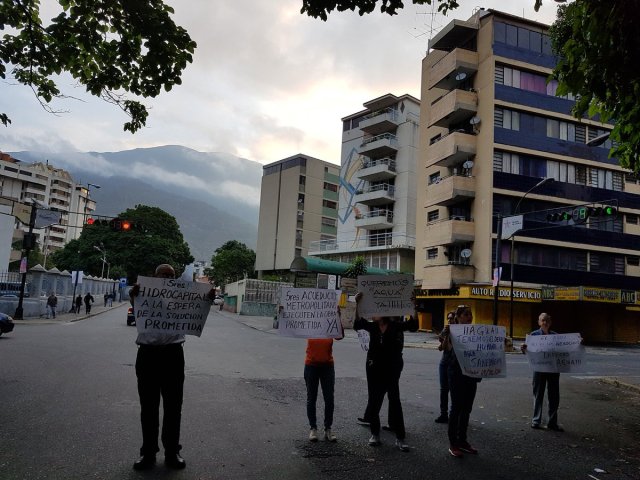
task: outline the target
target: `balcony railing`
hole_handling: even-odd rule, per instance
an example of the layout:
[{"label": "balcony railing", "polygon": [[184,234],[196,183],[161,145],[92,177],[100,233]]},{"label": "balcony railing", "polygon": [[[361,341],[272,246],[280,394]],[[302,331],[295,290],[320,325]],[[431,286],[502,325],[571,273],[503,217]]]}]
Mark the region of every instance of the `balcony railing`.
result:
[{"label": "balcony railing", "polygon": [[377,135],[370,137],[364,138],[359,148],[359,153],[374,158],[378,158],[395,154],[398,149],[398,141],[396,135],[389,133],[385,133],[383,134]]},{"label": "balcony railing", "polygon": [[415,250],[415,237],[404,234],[383,233],[383,234],[364,235],[346,240],[322,240],[310,242],[308,255],[327,253],[355,252],[369,250],[379,250],[399,248]]},{"label": "balcony railing", "polygon": [[439,205],[440,206],[449,206],[475,198],[475,177],[468,175],[456,174],[444,177],[441,177],[435,182],[428,186],[427,190],[425,206]]},{"label": "balcony railing", "polygon": [[365,132],[372,135],[376,135],[380,133],[394,131],[398,127],[399,121],[399,116],[398,111],[392,108],[388,108],[375,111],[367,115],[360,121],[359,126],[360,129]]}]

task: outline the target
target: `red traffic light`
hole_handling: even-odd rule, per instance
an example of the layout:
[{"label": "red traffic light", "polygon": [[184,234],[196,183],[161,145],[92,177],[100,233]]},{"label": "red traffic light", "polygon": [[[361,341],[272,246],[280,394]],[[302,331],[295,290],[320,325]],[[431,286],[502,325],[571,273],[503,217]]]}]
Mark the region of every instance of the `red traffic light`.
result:
[{"label": "red traffic light", "polygon": [[126,220],[123,220],[121,226],[122,224],[122,229],[123,231],[127,231],[130,230],[132,225],[130,221]]},{"label": "red traffic light", "polygon": [[86,220],[86,224],[91,225],[93,225],[95,221],[95,219],[90,217]]}]

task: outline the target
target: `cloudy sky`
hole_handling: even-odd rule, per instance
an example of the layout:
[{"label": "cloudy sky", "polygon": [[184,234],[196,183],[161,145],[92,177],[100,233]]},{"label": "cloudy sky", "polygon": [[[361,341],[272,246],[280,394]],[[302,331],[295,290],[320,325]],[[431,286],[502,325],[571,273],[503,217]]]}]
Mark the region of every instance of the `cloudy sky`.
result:
[{"label": "cloudy sky", "polygon": [[334,13],[324,22],[299,14],[302,0],[190,0],[186,2],[167,0],[175,9],[175,21],[187,29],[198,45],[193,61],[183,76],[183,84],[158,98],[143,101],[151,109],[147,127],[134,135],[121,130],[127,118],[117,108],[86,95],[71,80],[63,79],[60,84],[64,93],[79,99],[56,102],[53,108],[69,112],[55,116],[43,111],[28,88],[12,84],[9,80],[0,83],[0,111],[7,113],[14,122],[7,128],[0,126],[0,151],[34,150],[47,152],[90,151],[108,152],[172,144],[185,146],[203,152],[225,152],[265,164],[301,152],[339,164],[341,133],[341,118],[361,110],[364,102],[386,93],[419,95],[420,65],[432,33],[455,18],[467,19],[476,7],[494,8],[545,23],[553,23],[557,3],[546,0],[540,12],[533,12],[534,0],[458,0],[461,6],[446,18],[438,14],[429,6],[414,6],[407,0],[405,10],[393,18],[378,13],[363,17],[351,12]]}]

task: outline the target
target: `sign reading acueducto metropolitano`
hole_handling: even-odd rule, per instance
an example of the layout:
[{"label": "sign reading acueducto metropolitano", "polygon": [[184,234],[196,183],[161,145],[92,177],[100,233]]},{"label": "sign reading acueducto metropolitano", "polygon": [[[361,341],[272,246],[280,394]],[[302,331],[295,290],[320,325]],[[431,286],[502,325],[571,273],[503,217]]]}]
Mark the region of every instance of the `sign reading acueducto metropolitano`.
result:
[{"label": "sign reading acueducto metropolitano", "polygon": [[278,331],[280,335],[303,338],[339,338],[343,335],[338,312],[338,303],[342,291],[324,289],[281,287],[280,300],[280,307],[278,315]]},{"label": "sign reading acueducto metropolitano", "polygon": [[208,297],[211,287],[208,283],[193,282],[176,279],[170,279],[140,276],[138,280],[140,290],[134,301],[134,311],[138,333],[148,333],[177,334],[201,336],[212,303]]}]

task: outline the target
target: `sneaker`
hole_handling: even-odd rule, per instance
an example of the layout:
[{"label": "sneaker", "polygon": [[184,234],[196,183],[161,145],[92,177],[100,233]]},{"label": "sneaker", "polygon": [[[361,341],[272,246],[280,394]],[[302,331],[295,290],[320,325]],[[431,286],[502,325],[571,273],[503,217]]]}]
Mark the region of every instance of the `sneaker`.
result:
[{"label": "sneaker", "polygon": [[334,442],[338,441],[336,436],[332,431],[331,429],[325,429],[324,436],[325,441]]},{"label": "sneaker", "polygon": [[367,443],[371,446],[379,446],[381,443],[379,435],[372,435]]},{"label": "sneaker", "polygon": [[471,446],[468,442],[465,442],[460,444],[458,448],[463,452],[476,455],[477,453],[478,455],[478,450]]},{"label": "sneaker", "polygon": [[547,429],[550,430],[558,432],[564,432],[564,429],[558,425],[556,424],[549,424],[551,425],[547,425]]},{"label": "sneaker", "polygon": [[364,418],[362,417],[358,417],[357,419],[357,423],[364,426],[370,426],[370,422]]},{"label": "sneaker", "polygon": [[448,450],[451,455],[457,458],[459,458],[463,457],[463,453],[462,450],[455,446],[451,445]]},{"label": "sneaker", "polygon": [[309,439],[312,442],[318,442],[317,429],[312,428],[311,430],[310,428]]},{"label": "sneaker", "polygon": [[410,447],[406,444],[404,440],[398,439],[396,439],[396,446],[400,451],[404,452],[408,452],[410,451]]},{"label": "sneaker", "polygon": [[541,429],[541,425],[539,424],[531,424],[531,428],[534,429]]},{"label": "sneaker", "polygon": [[446,414],[441,414],[440,416],[435,419],[435,423],[440,423],[444,424],[448,423],[448,415]]}]

